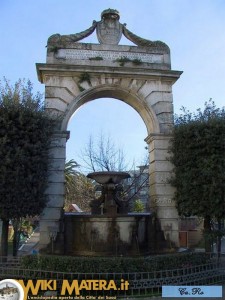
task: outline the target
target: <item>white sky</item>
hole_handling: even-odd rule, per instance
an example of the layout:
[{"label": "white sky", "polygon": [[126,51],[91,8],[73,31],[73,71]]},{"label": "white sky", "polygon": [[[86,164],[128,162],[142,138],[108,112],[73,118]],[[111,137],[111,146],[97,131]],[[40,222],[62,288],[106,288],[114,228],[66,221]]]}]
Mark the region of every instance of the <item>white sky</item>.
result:
[{"label": "white sky", "polygon": [[[48,37],[54,33],[67,34],[76,33],[84,30],[91,26],[93,20],[99,21],[101,12],[109,7],[119,10],[121,15],[120,22],[126,23],[129,30],[144,38],[152,40],[160,40],[168,44],[171,50],[172,69],[184,72],[173,87],[174,109],[177,114],[182,106],[186,106],[191,112],[202,106],[211,97],[219,108],[225,105],[225,0],[141,0],[137,1],[125,0],[53,0],[0,0],[0,79],[4,76],[14,82],[19,78],[29,78],[34,84],[35,91],[44,92],[44,86],[38,82],[37,77],[35,63],[44,63],[46,58],[46,46]],[[71,132],[71,137],[67,146],[67,159],[73,158],[79,162],[80,149],[87,143],[89,135],[97,136],[102,132],[111,136],[115,143],[124,148],[129,160],[135,158],[137,162],[143,157],[145,144],[143,141],[147,134],[145,126],[138,114],[131,108],[122,102],[110,99],[98,99],[80,108],[70,123],[68,128]],[[94,32],[85,42],[97,42],[96,36]],[[123,38],[123,44],[128,42]]]}]

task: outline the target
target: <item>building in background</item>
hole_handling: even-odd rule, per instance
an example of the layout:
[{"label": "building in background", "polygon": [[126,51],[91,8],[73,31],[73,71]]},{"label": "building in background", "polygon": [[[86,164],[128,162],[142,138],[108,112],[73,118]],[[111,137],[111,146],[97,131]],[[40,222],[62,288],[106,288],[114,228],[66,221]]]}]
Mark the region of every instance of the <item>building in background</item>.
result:
[{"label": "building in background", "polygon": [[145,210],[145,211],[149,211],[149,202],[150,198],[149,191],[149,167],[150,166],[147,165],[143,166],[138,166],[138,169],[133,170],[127,172],[130,174],[130,178],[125,179],[123,182],[125,191],[129,200],[129,205],[130,211],[132,211],[134,206],[135,200],[139,200],[143,203]]}]

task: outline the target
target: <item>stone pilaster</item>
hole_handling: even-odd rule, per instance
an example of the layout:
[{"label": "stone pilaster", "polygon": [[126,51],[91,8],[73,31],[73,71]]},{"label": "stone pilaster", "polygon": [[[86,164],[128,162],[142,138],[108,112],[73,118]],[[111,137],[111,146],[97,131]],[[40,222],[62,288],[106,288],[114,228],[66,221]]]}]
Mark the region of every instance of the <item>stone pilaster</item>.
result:
[{"label": "stone pilaster", "polygon": [[64,131],[65,132],[55,132],[53,136],[49,153],[51,162],[49,168],[48,188],[46,190],[48,200],[47,204],[40,217],[40,249],[45,249],[50,242],[50,228],[54,228],[59,234],[63,230],[60,225],[61,218],[62,214],[62,210],[64,205],[65,183],[64,172],[65,168],[66,148],[66,142],[69,136],[69,133]]},{"label": "stone pilaster", "polygon": [[169,143],[171,136],[167,134],[160,134],[151,134],[145,139],[149,146],[149,154],[150,164],[149,168],[150,200],[150,204],[151,210],[155,212],[159,223],[158,229],[164,231],[164,237],[167,242],[167,245],[171,245],[179,246],[178,221],[178,216],[177,212],[173,198],[175,190],[169,183],[169,180],[171,176],[173,167],[168,159],[169,155],[168,151]]}]

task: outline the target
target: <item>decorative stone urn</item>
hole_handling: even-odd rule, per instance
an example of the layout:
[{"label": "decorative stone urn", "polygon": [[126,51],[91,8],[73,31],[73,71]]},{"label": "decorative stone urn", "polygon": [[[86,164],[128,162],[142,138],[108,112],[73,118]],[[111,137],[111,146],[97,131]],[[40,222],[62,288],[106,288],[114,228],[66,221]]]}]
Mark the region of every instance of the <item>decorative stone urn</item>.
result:
[{"label": "decorative stone urn", "polygon": [[92,214],[99,214],[114,215],[120,213],[128,213],[128,203],[127,199],[122,196],[123,192],[123,188],[121,184],[120,184],[122,180],[130,177],[129,173],[124,172],[108,171],[103,171],[101,172],[94,172],[87,175],[87,177],[93,179],[102,186],[102,192],[101,196],[97,199],[93,199],[91,205],[92,210]]}]

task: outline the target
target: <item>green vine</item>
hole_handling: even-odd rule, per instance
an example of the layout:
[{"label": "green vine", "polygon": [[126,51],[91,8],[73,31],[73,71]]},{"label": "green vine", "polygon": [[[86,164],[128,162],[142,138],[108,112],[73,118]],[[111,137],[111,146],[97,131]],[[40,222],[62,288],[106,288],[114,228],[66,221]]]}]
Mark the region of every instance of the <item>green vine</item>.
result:
[{"label": "green vine", "polygon": [[79,83],[78,85],[79,91],[82,92],[85,90]]},{"label": "green vine", "polygon": [[90,60],[94,60],[99,61],[104,59],[100,56],[95,56],[97,57],[92,57],[88,59]]},{"label": "green vine", "polygon": [[131,61],[130,59],[125,56],[122,57],[115,60],[117,62],[119,62],[120,66],[124,66],[124,64]]},{"label": "green vine", "polygon": [[134,65],[141,65],[142,63],[141,59],[133,59],[132,62]]},{"label": "green vine", "polygon": [[86,72],[85,72],[81,74],[80,74],[78,83],[78,87],[81,93],[82,92],[86,89],[81,86],[81,83],[86,81],[90,86],[91,84],[91,79],[90,75]]},{"label": "green vine", "polygon": [[81,83],[86,81],[87,82],[90,84],[91,84],[91,78],[89,74],[85,72],[81,74],[80,73],[79,80],[80,85]]},{"label": "green vine", "polygon": [[144,204],[143,203],[140,199],[138,199],[134,201],[133,210],[135,212],[144,212],[145,208]]},{"label": "green vine", "polygon": [[139,59],[134,59],[132,60],[125,56],[122,57],[115,60],[117,62],[119,62],[120,66],[124,66],[125,64],[126,63],[131,62],[135,65],[141,65],[142,63],[143,62]]}]

